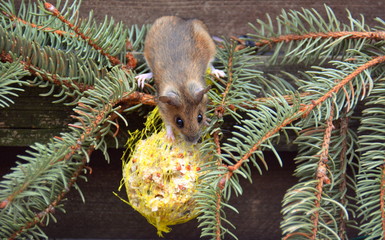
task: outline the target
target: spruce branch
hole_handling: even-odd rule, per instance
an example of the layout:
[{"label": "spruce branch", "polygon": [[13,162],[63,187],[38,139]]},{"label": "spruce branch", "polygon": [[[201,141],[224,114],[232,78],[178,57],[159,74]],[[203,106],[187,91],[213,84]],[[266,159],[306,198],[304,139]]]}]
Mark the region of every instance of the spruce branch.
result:
[{"label": "spruce branch", "polygon": [[353,56],[346,50],[353,49],[365,51],[366,44],[370,45],[374,41],[381,41],[384,36],[382,32],[378,31],[372,31],[368,25],[364,24],[364,20],[360,21],[352,17],[348,11],[348,17],[349,23],[345,24],[338,20],[332,10],[327,6],[325,6],[325,11],[328,17],[324,18],[314,9],[302,9],[302,11],[283,11],[276,19],[276,27],[268,14],[268,21],[257,20],[258,27],[250,24],[255,32],[248,35],[247,39],[240,39],[241,49],[243,45],[249,45],[252,40],[252,46],[258,46],[257,52],[263,54],[267,51],[273,50],[272,56],[268,59],[270,64],[283,63],[289,63],[296,64],[300,63],[307,64],[321,64],[331,58],[349,58]]},{"label": "spruce branch", "polygon": [[[16,22],[21,23],[25,25],[27,25],[33,28],[40,29],[44,31],[51,32],[52,32],[59,35],[70,35],[72,34],[62,30],[56,30],[52,28],[41,26],[31,22],[29,22],[19,17],[15,14],[15,10],[13,5],[10,5],[10,3],[3,2],[1,3],[0,4],[1,14],[2,14],[12,22]],[[23,4],[22,7],[24,6]]]},{"label": "spruce branch", "polygon": [[[354,173],[347,172],[348,168],[355,165],[353,159],[358,158],[355,153],[356,139],[354,132],[350,130],[346,131],[346,127],[340,124],[341,121],[336,121],[331,115],[324,125],[315,127],[310,122],[307,126],[300,134],[296,141],[299,145],[299,153],[296,158],[297,166],[295,173],[300,182],[293,187],[286,193],[283,203],[283,211],[284,219],[281,224],[284,235],[284,239],[347,239],[345,227],[355,223],[349,218],[348,211],[354,216],[354,199],[351,197],[352,202],[348,202],[348,191],[341,191],[341,183],[355,191],[355,187],[349,184],[348,179],[354,179]],[[347,135],[340,135],[341,131],[345,131]],[[341,149],[346,145],[346,153]],[[340,162],[342,155],[343,154],[344,159]]]},{"label": "spruce branch", "polygon": [[260,146],[266,140],[278,132],[284,127],[292,123],[296,120],[302,117],[306,117],[312,110],[324,102],[335,94],[340,90],[354,78],[365,70],[369,68],[377,65],[381,63],[385,62],[385,56],[378,56],[364,64],[360,66],[347,76],[338,83],[327,92],[319,98],[313,101],[309,104],[303,105],[299,110],[294,113],[290,117],[286,119],[279,125],[275,127],[268,132],[257,142],[253,146],[249,151],[238,160],[236,164],[228,167],[230,176],[236,170],[240,168],[244,161],[248,159]]},{"label": "spruce branch", "polygon": [[[84,160],[89,161],[89,152],[95,149],[100,149],[108,160],[105,136],[110,133],[113,135],[110,121],[119,116],[118,112],[120,108],[116,106],[120,101],[122,97],[127,97],[132,90],[134,81],[133,76],[114,68],[107,79],[100,79],[94,89],[88,91],[85,96],[81,99],[74,110],[78,115],[78,122],[69,125],[70,133],[63,133],[61,137],[56,137],[47,145],[36,144],[34,148],[37,152],[30,152],[31,157],[22,157],[28,163],[20,164],[16,171],[6,176],[4,181],[0,183],[0,194],[1,206],[0,219],[4,226],[0,233],[2,238],[7,236],[26,237],[41,235],[36,224],[48,218],[52,207],[62,208],[56,204],[63,198],[63,191],[67,192],[70,186],[74,184],[71,179],[77,176],[82,167]],[[20,216],[16,225],[8,216]],[[39,194],[28,195],[37,190]],[[48,182],[40,187],[41,181]],[[27,207],[23,202],[31,202]]]},{"label": "spruce branch", "polygon": [[92,60],[82,60],[73,54],[67,54],[60,50],[57,50],[47,46],[41,48],[37,43],[28,39],[21,37],[16,37],[15,33],[7,31],[0,25],[0,33],[2,37],[0,40],[0,61],[5,62],[18,62],[23,66],[25,70],[29,71],[30,75],[35,76],[34,80],[29,81],[30,85],[35,86],[39,86],[50,87],[49,94],[51,94],[55,86],[61,86],[62,88],[60,93],[55,96],[62,98],[57,101],[62,101],[69,97],[74,97],[74,103],[81,97],[83,92],[93,87],[95,77],[102,78],[105,74],[105,70],[99,70],[96,65]]},{"label": "spruce branch", "polygon": [[112,56],[108,53],[101,47],[96,44],[95,44],[94,40],[89,37],[88,37],[76,26],[66,19],[61,14],[55,7],[53,4],[46,2],[44,4],[45,9],[51,13],[70,28],[71,29],[79,36],[84,40],[92,47],[103,55],[106,56],[111,63],[113,65],[117,65],[121,64],[121,61],[117,58],[113,56]]},{"label": "spruce branch", "polygon": [[[277,37],[273,37],[268,39],[264,39],[254,42],[253,45],[257,47],[262,47],[267,45],[272,48],[274,44],[277,44],[282,42],[301,41],[309,39],[315,40],[318,39],[339,39],[337,40],[346,39],[368,39],[376,41],[380,41],[385,40],[385,33],[381,31],[371,32],[360,32],[358,31],[354,32],[342,31],[340,32],[316,32],[304,34],[294,34],[284,35]],[[243,39],[238,38],[233,36],[232,38],[237,41],[245,48],[248,43]]]},{"label": "spruce branch", "polygon": [[8,107],[10,104],[14,103],[10,96],[17,96],[16,91],[23,91],[22,86],[27,84],[22,78],[29,75],[27,71],[23,67],[22,65],[16,62],[14,63],[4,63],[0,62],[0,108]]},{"label": "spruce branch", "polygon": [[[225,189],[229,186],[236,187],[235,192],[238,192],[237,180],[233,181],[230,180],[234,178],[234,172],[238,172],[243,165],[243,163],[248,161],[251,156],[262,146],[267,146],[266,143],[270,138],[274,136],[285,127],[292,124],[299,119],[306,119],[313,110],[318,109],[323,105],[331,104],[331,106],[338,103],[330,104],[335,101],[334,95],[343,96],[348,104],[348,109],[353,106],[360,97],[357,97],[358,94],[368,95],[365,93],[366,87],[366,83],[362,82],[362,88],[358,88],[360,91],[355,91],[353,87],[357,85],[356,81],[353,85],[351,81],[368,69],[378,65],[384,61],[384,56],[379,56],[365,63],[361,63],[347,67],[342,64],[343,71],[348,72],[343,79],[339,78],[334,80],[334,83],[328,83],[327,88],[323,87],[324,92],[310,93],[305,90],[307,94],[303,94],[303,102],[307,101],[311,103],[301,105],[297,110],[295,106],[292,106],[291,114],[287,116],[287,118],[281,120],[280,124],[277,124],[258,140],[243,156],[239,158],[234,165],[228,162],[228,172],[220,177],[218,181],[219,187]],[[216,109],[216,113],[219,118],[226,113],[225,108],[228,111],[233,111],[236,109],[235,105],[225,105],[224,97],[221,101],[217,101],[219,108]],[[225,87],[220,89],[224,94],[221,96],[227,96],[227,91],[233,84],[233,75],[229,74],[230,83]],[[279,109],[285,101],[283,101],[279,98],[273,97],[268,100],[273,99],[280,103],[272,104],[274,108]],[[341,207],[339,213],[341,218],[347,214]],[[229,57],[228,68],[234,71],[231,64],[233,59]],[[218,144],[216,144],[217,152],[222,152],[223,147],[218,148]],[[247,176],[249,175],[245,168],[242,175]],[[218,136],[221,130],[216,130],[214,136]],[[326,116],[330,116],[332,111],[328,110]],[[234,158],[230,153],[225,157]],[[244,107],[244,109],[256,109],[252,107]],[[343,105],[338,105],[338,112],[341,108]],[[338,235],[337,231],[332,233],[337,236]],[[218,142],[218,137],[213,138]],[[233,148],[234,152],[240,152]],[[234,183],[232,184],[227,184],[229,181]],[[234,50],[239,50],[235,46]],[[322,118],[319,114],[317,118]],[[216,95],[211,98],[215,99]],[[270,115],[267,119],[271,119]],[[336,201],[331,199],[328,201]],[[312,236],[310,232],[308,236]],[[324,74],[326,75],[330,73],[329,72]],[[339,72],[339,77],[342,77]],[[361,80],[359,77],[357,81]],[[214,100],[214,107],[216,102]],[[228,56],[232,56],[230,53]],[[347,88],[344,86],[350,86]],[[250,128],[248,132],[250,134]]]},{"label": "spruce branch", "polygon": [[18,59],[15,61],[11,54],[6,54],[4,50],[0,55],[0,60],[1,62],[18,63],[22,65],[23,69],[29,71],[30,75],[37,77],[38,77],[45,82],[49,82],[57,86],[62,86],[71,90],[78,90],[82,92],[95,88],[91,85],[88,85],[81,83],[76,82],[65,79],[56,74],[51,74],[42,69],[31,64],[25,61],[21,61]]},{"label": "spruce branch", "polygon": [[[87,158],[89,158],[94,149],[91,147],[87,152],[88,157],[84,157],[82,161],[82,164],[79,165],[77,169],[72,176],[66,186],[67,186],[52,202],[47,208],[40,212],[36,214],[34,218],[28,223],[27,223],[23,226],[17,231],[13,233],[14,234],[8,238],[11,239],[15,239],[25,231],[26,231],[30,228],[32,228],[36,225],[43,222],[41,221],[46,218],[48,223],[48,218],[50,214],[54,214],[55,213],[55,209],[58,205],[64,198],[71,187],[76,184],[76,182],[79,176],[85,168],[85,166],[87,162]],[[4,208],[9,203],[6,199],[2,207],[0,204],[0,208]]]},{"label": "spruce branch", "polygon": [[363,111],[363,115],[360,120],[361,124],[358,130],[359,134],[359,148],[358,150],[361,154],[361,160],[359,163],[359,170],[357,178],[357,193],[359,198],[360,208],[360,212],[359,216],[363,218],[361,228],[361,234],[368,235],[374,238],[383,238],[385,234],[384,194],[384,158],[384,125],[385,113],[383,108],[384,104],[384,79],[375,82],[371,95],[368,97],[367,106]]},{"label": "spruce branch", "polygon": [[[268,139],[273,136],[281,130],[281,127],[284,127],[299,119],[306,118],[314,109],[318,108],[322,105],[332,103],[327,99],[334,99],[334,96],[342,89],[343,94],[348,104],[348,111],[354,102],[362,96],[357,97],[357,94],[367,95],[366,90],[366,83],[362,82],[362,88],[358,87],[359,91],[357,93],[354,89],[351,81],[367,69],[378,65],[384,61],[384,56],[378,56],[373,59],[349,69],[345,67],[343,71],[350,71],[345,78],[339,81],[336,79],[336,83],[332,84],[329,83],[329,90],[326,92],[320,92],[316,94],[310,94],[305,97],[303,101],[310,100],[311,104],[303,105],[287,119],[283,120],[282,124],[278,125],[260,139],[243,157],[238,160],[236,164],[227,166],[229,171],[225,176],[221,178],[226,180],[224,181],[220,181],[222,188],[225,184],[233,175],[234,171],[238,171],[244,161],[248,160],[261,146]],[[343,206],[340,211],[340,217],[342,222],[343,220],[342,215],[346,216],[346,212],[343,212]],[[314,236],[310,233],[303,235],[303,233],[297,233],[295,235],[310,236]],[[328,110],[326,116],[330,116],[332,111]],[[338,105],[338,112],[343,105]],[[337,231],[332,233],[338,237]],[[344,85],[350,86],[346,89]],[[319,98],[314,98],[319,94]],[[344,233],[339,232],[340,235]],[[369,84],[371,84],[369,80]],[[354,83],[355,87],[356,83]],[[350,89],[350,91],[346,90]]]}]

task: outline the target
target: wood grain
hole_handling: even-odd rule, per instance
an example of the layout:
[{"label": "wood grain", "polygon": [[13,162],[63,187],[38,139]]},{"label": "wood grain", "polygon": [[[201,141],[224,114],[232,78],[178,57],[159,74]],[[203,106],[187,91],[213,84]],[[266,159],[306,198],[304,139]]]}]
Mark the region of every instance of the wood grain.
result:
[{"label": "wood grain", "polygon": [[266,14],[269,14],[273,19],[280,13],[282,9],[289,10],[289,9],[298,10],[302,8],[314,8],[323,16],[325,16],[324,4],[330,6],[342,21],[346,22],[347,18],[346,9],[350,10],[354,17],[359,17],[360,13],[364,15],[368,24],[374,25],[374,17],[379,17],[385,20],[385,1],[361,0],[330,0],[320,1],[300,0],[280,1],[256,0],[252,1],[242,0],[226,0],[200,1],[196,0],[190,1],[184,1],[162,0],[158,1],[146,0],[139,1],[121,0],[84,0],[81,9],[82,16],[86,17],[88,12],[93,10],[96,18],[102,20],[105,15],[113,16],[116,21],[121,21],[128,25],[152,23],[156,18],[166,15],[174,15],[186,18],[197,18],[203,20],[209,27],[211,34],[219,36],[241,35],[252,31],[248,23],[255,23],[257,19],[266,20]]},{"label": "wood grain", "polygon": [[[325,4],[332,8],[341,21],[347,22],[347,8],[352,13],[353,17],[360,18],[361,13],[365,18],[367,23],[373,27],[376,23],[373,19],[377,17],[385,19],[385,2],[381,0],[377,1],[373,0],[326,0],[322,1],[308,0],[270,0],[214,0],[210,1],[194,0],[190,1],[162,0],[158,1],[146,0],[83,0],[80,10],[80,16],[84,18],[88,16],[89,12],[93,11],[95,17],[98,21],[102,21],[106,15],[112,17],[117,21],[121,21],[129,26],[133,24],[150,24],[158,17],[166,15],[174,15],[186,18],[197,18],[203,20],[209,27],[211,34],[221,36],[241,35],[252,31],[248,23],[255,23],[257,19],[266,20],[266,14],[269,14],[273,20],[280,13],[282,9],[289,10],[299,10],[302,8],[314,8],[322,16],[326,16],[324,5]],[[15,0],[15,5],[18,6],[22,0]]]}]

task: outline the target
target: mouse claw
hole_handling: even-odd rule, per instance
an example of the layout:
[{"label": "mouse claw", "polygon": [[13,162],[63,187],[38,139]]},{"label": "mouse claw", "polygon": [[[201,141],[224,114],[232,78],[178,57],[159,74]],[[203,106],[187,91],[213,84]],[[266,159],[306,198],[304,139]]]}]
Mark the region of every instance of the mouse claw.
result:
[{"label": "mouse claw", "polygon": [[136,79],[138,83],[138,87],[142,89],[144,88],[145,81],[153,77],[153,75],[151,71],[150,73],[142,74],[136,76],[135,79]]},{"label": "mouse claw", "polygon": [[224,71],[216,69],[213,69],[211,73],[217,77],[218,78],[225,77],[226,75]]},{"label": "mouse claw", "polygon": [[210,70],[211,74],[217,77],[217,78],[224,77],[226,76],[225,72],[221,70],[216,69],[211,63],[210,66]]},{"label": "mouse claw", "polygon": [[206,118],[206,121],[204,123],[205,126],[210,126],[210,122],[213,120],[209,118]]}]

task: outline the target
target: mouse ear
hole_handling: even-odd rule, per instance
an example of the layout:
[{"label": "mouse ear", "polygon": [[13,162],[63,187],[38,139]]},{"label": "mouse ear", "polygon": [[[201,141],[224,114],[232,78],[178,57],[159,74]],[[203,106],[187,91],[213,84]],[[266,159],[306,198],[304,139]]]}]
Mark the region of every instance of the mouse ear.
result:
[{"label": "mouse ear", "polygon": [[209,86],[207,87],[203,89],[202,89],[196,93],[195,98],[195,102],[197,103],[201,102],[204,95],[205,94],[211,89],[211,86]]},{"label": "mouse ear", "polygon": [[181,105],[181,104],[178,98],[174,96],[159,96],[159,100],[160,102],[168,104],[176,107],[180,107]]}]

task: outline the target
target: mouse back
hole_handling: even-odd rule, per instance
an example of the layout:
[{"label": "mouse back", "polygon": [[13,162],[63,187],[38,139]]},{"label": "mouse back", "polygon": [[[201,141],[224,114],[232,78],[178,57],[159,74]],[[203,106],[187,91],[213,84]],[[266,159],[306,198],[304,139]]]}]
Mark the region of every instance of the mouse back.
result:
[{"label": "mouse back", "polygon": [[195,142],[199,139],[202,127],[206,121],[205,115],[207,102],[207,98],[206,94],[208,90],[206,86],[204,78],[206,71],[216,52],[215,45],[209,34],[205,25],[199,20],[194,19],[190,20],[186,20],[173,16],[166,16],[156,20],[146,36],[144,53],[147,62],[153,74],[154,80],[157,88],[159,100],[158,104],[162,118],[167,125],[171,126],[179,132],[188,142]]},{"label": "mouse back", "polygon": [[205,86],[203,78],[209,64],[214,57],[216,52],[215,45],[208,32],[206,27],[202,21],[195,19],[189,20],[185,20],[175,16],[165,16],[156,20],[150,29],[146,37],[144,54],[147,62],[153,74],[155,82],[161,90],[163,84],[183,85],[186,81],[198,81]]}]

